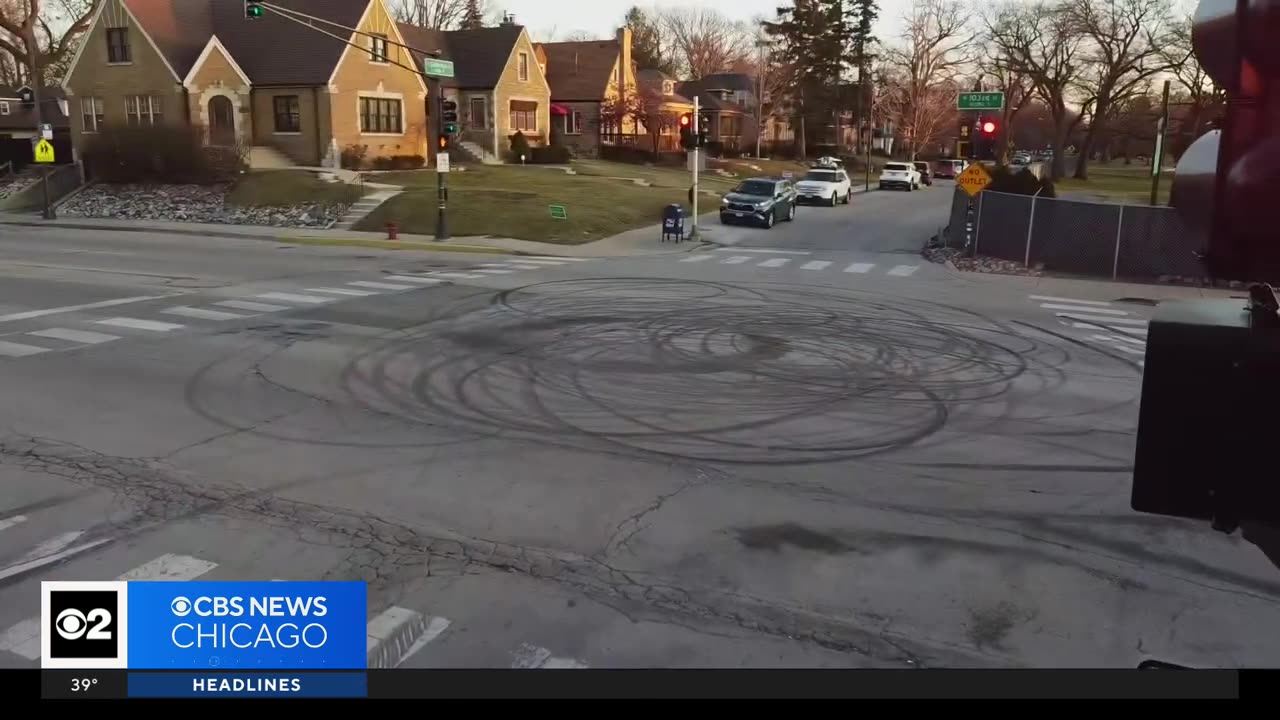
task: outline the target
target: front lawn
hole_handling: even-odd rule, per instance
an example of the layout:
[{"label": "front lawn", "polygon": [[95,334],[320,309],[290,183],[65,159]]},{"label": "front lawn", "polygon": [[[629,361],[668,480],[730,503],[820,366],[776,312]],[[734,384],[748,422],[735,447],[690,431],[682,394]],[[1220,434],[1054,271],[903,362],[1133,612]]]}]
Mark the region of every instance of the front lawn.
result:
[{"label": "front lawn", "polygon": [[316,173],[298,170],[272,170],[247,173],[237,181],[227,194],[226,204],[242,207],[276,207],[300,205],[352,205],[364,194],[362,186],[339,182],[327,182],[320,179]]},{"label": "front lawn", "polygon": [[[1055,183],[1055,189],[1067,199],[1095,200],[1145,205],[1150,202],[1151,166],[1137,164],[1125,165],[1118,160],[1108,164],[1090,163],[1088,170],[1089,180],[1076,180],[1069,175]],[[1167,206],[1174,173],[1166,169],[1160,180],[1158,203]]]},{"label": "front lawn", "polygon": [[[586,175],[568,175],[558,170],[531,167],[468,165],[466,171],[448,173],[448,221],[451,236],[493,236],[565,244],[581,244],[637,227],[659,223],[664,206],[675,203],[687,206],[687,187],[640,187],[631,182]],[[404,186],[407,190],[383,204],[356,226],[357,230],[382,231],[388,222],[397,222],[401,233],[434,235],[437,214],[436,175],[432,170],[379,174],[377,182]],[[551,216],[550,205],[564,206],[568,219],[556,219]],[[704,197],[701,209],[715,208],[716,199]]]}]

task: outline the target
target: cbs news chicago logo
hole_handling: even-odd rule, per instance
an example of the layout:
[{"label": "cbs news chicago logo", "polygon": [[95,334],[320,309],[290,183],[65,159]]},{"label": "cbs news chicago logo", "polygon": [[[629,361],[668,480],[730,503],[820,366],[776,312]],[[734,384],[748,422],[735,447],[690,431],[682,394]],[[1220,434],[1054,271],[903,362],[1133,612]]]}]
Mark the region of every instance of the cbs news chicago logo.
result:
[{"label": "cbs news chicago logo", "polygon": [[128,583],[123,581],[96,582],[82,581],[42,582],[41,645],[41,667],[48,669],[127,669],[128,626],[127,609]]}]

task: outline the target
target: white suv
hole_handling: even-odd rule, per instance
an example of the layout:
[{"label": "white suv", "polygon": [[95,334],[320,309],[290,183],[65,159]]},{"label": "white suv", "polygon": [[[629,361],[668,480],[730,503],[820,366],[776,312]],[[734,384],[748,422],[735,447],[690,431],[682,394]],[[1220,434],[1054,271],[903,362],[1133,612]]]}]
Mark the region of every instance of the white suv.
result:
[{"label": "white suv", "polygon": [[881,172],[879,182],[880,189],[901,188],[910,191],[920,188],[921,180],[919,172],[912,163],[898,162],[891,162],[885,164]]},{"label": "white suv", "polygon": [[851,182],[844,169],[834,168],[815,168],[810,170],[796,182],[797,202],[820,202],[833,207],[840,203],[849,204],[851,194]]}]

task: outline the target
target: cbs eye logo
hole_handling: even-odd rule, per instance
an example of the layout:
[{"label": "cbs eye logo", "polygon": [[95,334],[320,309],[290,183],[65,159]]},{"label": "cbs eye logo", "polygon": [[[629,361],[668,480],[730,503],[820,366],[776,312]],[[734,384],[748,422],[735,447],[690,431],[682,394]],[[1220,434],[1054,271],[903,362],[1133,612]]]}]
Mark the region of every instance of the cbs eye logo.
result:
[{"label": "cbs eye logo", "polygon": [[118,656],[118,645],[115,621],[118,615],[119,599],[114,591],[52,591],[50,595],[50,603],[52,630],[50,634],[50,656],[54,658],[113,658]]}]

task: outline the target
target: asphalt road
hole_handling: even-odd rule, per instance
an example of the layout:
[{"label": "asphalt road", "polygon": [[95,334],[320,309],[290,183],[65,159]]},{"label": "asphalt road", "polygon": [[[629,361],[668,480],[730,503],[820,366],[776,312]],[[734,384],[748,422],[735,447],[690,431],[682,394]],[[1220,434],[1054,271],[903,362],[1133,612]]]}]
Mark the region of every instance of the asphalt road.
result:
[{"label": "asphalt road", "polygon": [[265,242],[4,227],[0,243],[0,605],[0,667],[38,664],[39,581],[55,579],[358,579],[368,581],[374,663],[419,667],[731,667],[1132,666],[1148,656],[1198,666],[1270,665],[1280,656],[1266,629],[1275,623],[1280,576],[1255,549],[1196,524],[1138,515],[1127,509],[1146,307],[1122,302],[1109,287],[957,276],[908,254],[951,192],[936,188],[918,193],[872,193],[840,208],[806,208],[784,231],[710,252],[581,261],[294,247]]}]

